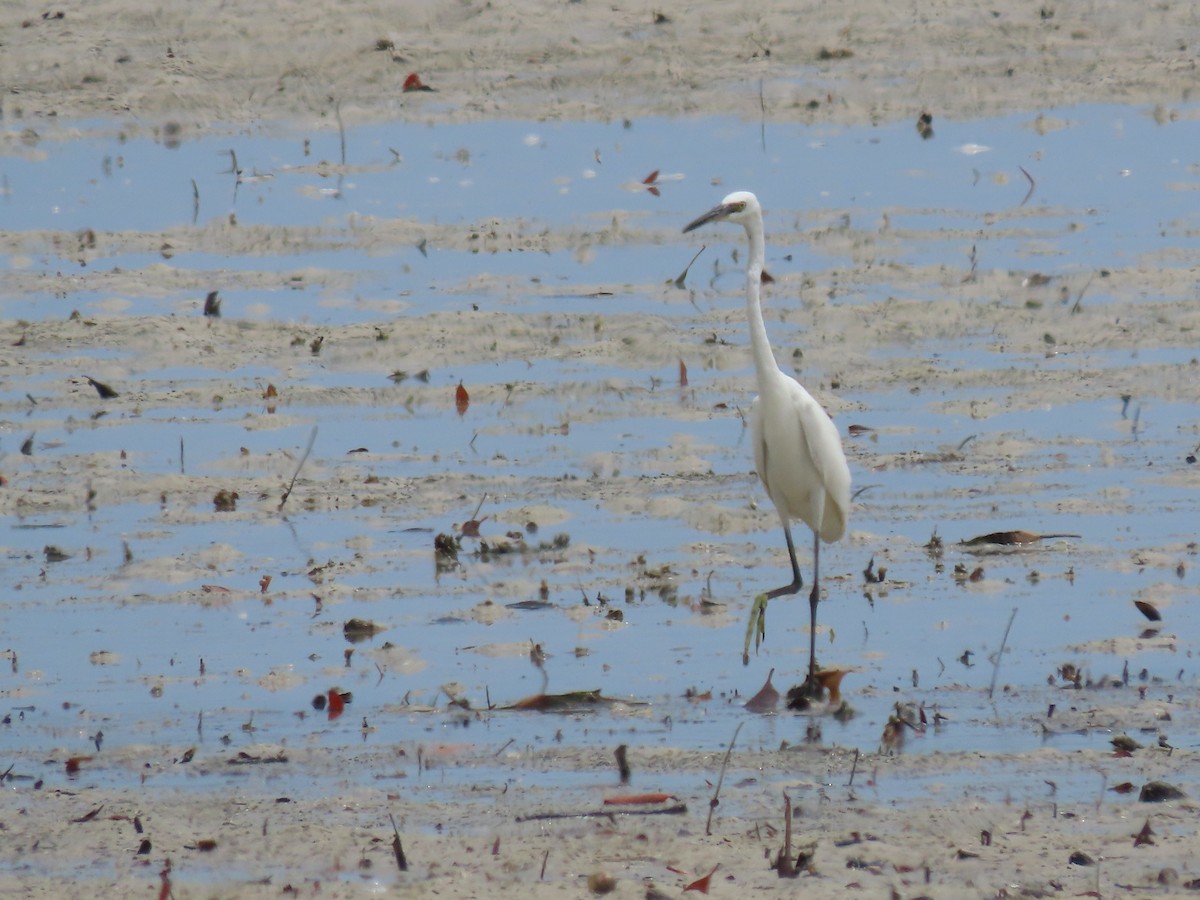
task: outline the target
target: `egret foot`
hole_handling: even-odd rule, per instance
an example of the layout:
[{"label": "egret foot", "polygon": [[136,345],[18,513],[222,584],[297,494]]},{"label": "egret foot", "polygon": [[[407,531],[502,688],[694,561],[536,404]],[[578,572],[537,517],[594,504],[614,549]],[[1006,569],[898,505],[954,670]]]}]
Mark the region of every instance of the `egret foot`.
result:
[{"label": "egret foot", "polygon": [[752,634],[755,638],[755,649],[756,654],[761,644],[765,639],[765,621],[766,607],[771,595],[765,593],[757,595],[752,604],[744,642],[743,657],[743,666],[749,666],[749,648]]}]

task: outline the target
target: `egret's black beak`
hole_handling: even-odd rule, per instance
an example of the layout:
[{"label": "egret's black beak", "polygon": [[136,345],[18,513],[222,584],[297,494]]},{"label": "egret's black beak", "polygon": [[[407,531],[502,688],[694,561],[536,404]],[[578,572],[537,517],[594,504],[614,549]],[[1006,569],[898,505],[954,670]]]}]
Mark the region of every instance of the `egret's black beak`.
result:
[{"label": "egret's black beak", "polygon": [[722,219],[735,212],[739,209],[739,205],[735,204],[720,204],[691,222],[683,228],[683,233],[689,232],[709,222]]}]

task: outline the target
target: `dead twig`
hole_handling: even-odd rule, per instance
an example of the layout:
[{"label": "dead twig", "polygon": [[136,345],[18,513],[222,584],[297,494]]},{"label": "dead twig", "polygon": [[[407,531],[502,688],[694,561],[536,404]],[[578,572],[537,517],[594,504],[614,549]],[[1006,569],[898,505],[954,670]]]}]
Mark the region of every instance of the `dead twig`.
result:
[{"label": "dead twig", "polygon": [[618,816],[628,816],[632,815],[645,816],[670,815],[682,815],[687,813],[687,807],[685,803],[678,803],[672,806],[654,809],[616,809],[586,810],[574,812],[537,813],[529,815],[516,817],[515,821],[519,823],[531,821],[548,821],[581,818],[607,818],[614,819]]},{"label": "dead twig", "polygon": [[1036,188],[1036,184],[1032,176],[1021,166],[1017,166],[1029,182],[1029,189],[1019,205],[1022,208],[1032,196]]},{"label": "dead twig", "polygon": [[994,662],[993,674],[988,693],[989,700],[993,698],[994,691],[997,679],[1002,655],[1005,650],[1007,639],[1017,611],[1017,607],[1014,607],[1004,633],[1000,647],[995,657]]},{"label": "dead twig", "polygon": [[277,511],[281,511],[289,498],[299,474],[313,447],[318,430],[315,425],[312,430],[304,452],[298,463],[288,486],[281,498]]},{"label": "dead twig", "polygon": [[710,801],[709,806],[709,812],[706,823],[706,836],[711,836],[711,826],[713,813],[719,804],[719,794],[727,766],[737,738],[741,728],[744,723],[739,723],[734,732],[722,763],[717,783],[715,787],[713,796]]},{"label": "dead twig", "polygon": [[1081,302],[1084,294],[1094,279],[1094,274],[1088,277],[1088,279],[1077,295],[1076,299],[1070,310],[1070,314],[1075,314],[1081,311]]}]

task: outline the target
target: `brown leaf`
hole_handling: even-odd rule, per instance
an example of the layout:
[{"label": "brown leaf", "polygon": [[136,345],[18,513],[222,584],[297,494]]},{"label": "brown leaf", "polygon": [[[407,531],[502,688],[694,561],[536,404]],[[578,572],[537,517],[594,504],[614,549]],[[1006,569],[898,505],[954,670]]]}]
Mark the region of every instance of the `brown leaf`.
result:
[{"label": "brown leaf", "polygon": [[756,694],[745,703],[745,708],[752,712],[761,713],[771,712],[776,709],[780,695],[778,691],[772,684],[772,679],[774,667],[769,672],[764,684]]},{"label": "brown leaf", "polygon": [[261,577],[259,582],[260,592],[264,594],[267,593],[272,580],[272,576],[268,574]]},{"label": "brown leaf", "polygon": [[642,183],[645,185],[652,185],[656,183],[660,170],[655,168],[649,175],[644,178]]},{"label": "brown leaf", "polygon": [[655,804],[677,799],[674,795],[658,792],[629,795],[620,795],[603,799],[604,805],[630,805]]},{"label": "brown leaf", "polygon": [[355,617],[345,621],[343,625],[343,634],[348,642],[357,643],[367,640],[384,631],[386,627],[369,620]]},{"label": "brown leaf", "polygon": [[84,376],[85,380],[94,388],[102,399],[110,399],[118,396],[118,392],[107,384],[96,380],[88,376]]},{"label": "brown leaf", "polygon": [[684,388],[688,387],[688,377],[686,364],[681,358],[679,361],[679,377],[680,387]]},{"label": "brown leaf", "polygon": [[469,394],[463,385],[462,380],[456,388],[455,397],[455,404],[457,413],[461,416],[465,414],[469,406],[470,401]]},{"label": "brown leaf", "polygon": [[264,392],[264,399],[272,399],[278,397],[278,391],[276,387],[273,383],[268,383],[268,384]]},{"label": "brown leaf", "polygon": [[394,836],[392,846],[398,869],[403,872],[408,870],[408,863],[402,845],[401,839],[394,818],[389,814],[393,826]]},{"label": "brown leaf", "polygon": [[461,525],[460,530],[461,535],[465,537],[472,537],[476,538],[480,537],[480,527],[483,522],[487,520],[488,516],[478,519],[473,519],[466,522]]},{"label": "brown leaf", "polygon": [[775,283],[775,278],[771,275],[765,269],[761,271],[760,278],[760,284],[770,284]]},{"label": "brown leaf", "polygon": [[1161,620],[1161,615],[1155,606],[1151,602],[1140,600],[1135,600],[1134,605],[1148,620],[1157,622]]},{"label": "brown leaf", "polygon": [[74,756],[67,759],[65,766],[65,770],[68,775],[76,775],[80,770],[82,763],[92,761],[93,757],[89,756]]},{"label": "brown leaf", "polygon": [[960,543],[965,546],[973,546],[986,544],[1003,545],[1024,545],[1055,538],[1081,538],[1079,534],[1038,534],[1023,530],[995,532],[975,537]]},{"label": "brown leaf", "polygon": [[103,808],[103,805],[97,807],[80,817],[70,820],[73,823],[86,823],[94,820]]},{"label": "brown leaf", "polygon": [[221,489],[213,496],[214,510],[220,512],[228,512],[235,511],[239,495],[236,491],[232,491],[225,489]]},{"label": "brown leaf", "polygon": [[1160,802],[1183,799],[1187,795],[1179,788],[1164,781],[1152,781],[1143,785],[1139,795],[1139,802]]},{"label": "brown leaf", "polygon": [[1139,832],[1134,835],[1134,846],[1152,845],[1156,844],[1151,837],[1154,833],[1150,826],[1150,820],[1148,818]]}]

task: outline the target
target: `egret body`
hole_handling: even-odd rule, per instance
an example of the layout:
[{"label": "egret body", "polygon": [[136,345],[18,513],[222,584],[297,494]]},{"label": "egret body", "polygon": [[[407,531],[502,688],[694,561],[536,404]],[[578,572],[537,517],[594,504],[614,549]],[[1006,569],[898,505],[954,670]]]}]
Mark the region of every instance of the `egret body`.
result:
[{"label": "egret body", "polygon": [[815,648],[817,608],[819,600],[819,544],[837,541],[845,534],[850,500],[850,475],[838,431],[826,411],[796,379],[781,371],[774,357],[763,321],[760,296],[765,249],[762,209],[754,193],[736,192],[682,229],[687,233],[709,222],[728,221],[744,226],[749,242],[746,276],[746,302],[751,346],[759,394],[751,407],[750,426],[757,473],[780,518],[792,568],[793,581],[756,597],[752,623],[757,615],[760,634],[767,599],[796,593],[804,586],[791,533],[792,520],[803,521],[813,532],[813,582],[810,594],[810,655],[806,693],[817,693]]}]

